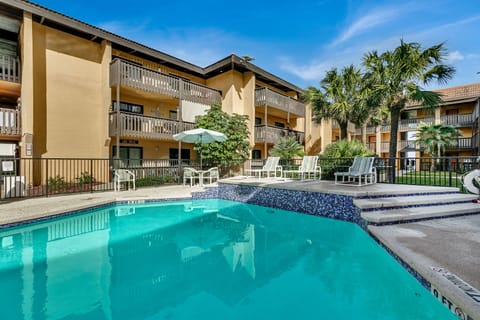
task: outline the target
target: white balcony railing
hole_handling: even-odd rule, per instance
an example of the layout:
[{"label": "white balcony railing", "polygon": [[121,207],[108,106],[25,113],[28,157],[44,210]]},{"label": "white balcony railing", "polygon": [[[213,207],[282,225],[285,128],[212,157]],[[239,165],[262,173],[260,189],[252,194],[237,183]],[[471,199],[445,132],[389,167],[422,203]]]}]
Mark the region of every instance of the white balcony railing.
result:
[{"label": "white balcony railing", "polygon": [[120,85],[133,88],[148,92],[156,93],[184,100],[207,105],[211,105],[212,103],[221,101],[221,95],[219,91],[202,85],[180,79],[176,77],[164,74],[160,72],[152,70],[119,59],[115,59],[110,66],[110,86],[116,86],[120,80]]},{"label": "white balcony railing", "polygon": [[305,134],[302,132],[290,130],[286,129],[263,125],[255,126],[255,143],[261,143],[266,142],[271,144],[275,144],[279,142],[282,137],[294,137],[298,143],[303,144],[305,139]]},{"label": "white balcony railing", "polygon": [[303,103],[288,96],[280,94],[267,88],[261,88],[255,90],[255,107],[270,106],[283,111],[288,112],[293,115],[301,117],[305,117],[305,113],[306,105]]},{"label": "white balcony railing", "polygon": [[0,108],[0,134],[5,135],[21,135],[20,117],[20,113],[17,109]]},{"label": "white balcony railing", "polygon": [[20,67],[19,58],[17,57],[5,55],[0,55],[0,80],[2,80],[12,82],[16,82],[16,83],[20,82],[20,73],[19,71]]},{"label": "white balcony railing", "polygon": [[[194,128],[194,123],[178,121],[133,114],[121,113],[120,116],[120,123],[119,136],[125,137],[151,139],[166,140],[173,140],[173,135],[185,130],[189,130]],[[110,136],[115,136],[117,131],[117,113],[110,113]]]}]

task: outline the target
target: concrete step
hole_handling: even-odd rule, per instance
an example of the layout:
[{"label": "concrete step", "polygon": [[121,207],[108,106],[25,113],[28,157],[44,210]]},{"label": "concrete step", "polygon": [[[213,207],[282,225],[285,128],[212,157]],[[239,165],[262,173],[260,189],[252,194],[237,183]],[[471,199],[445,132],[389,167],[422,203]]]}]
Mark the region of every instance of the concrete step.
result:
[{"label": "concrete step", "polygon": [[446,194],[436,195],[432,194],[428,195],[410,196],[402,196],[379,198],[374,198],[354,199],[353,202],[356,206],[365,211],[373,210],[381,208],[394,208],[414,206],[437,205],[465,202],[471,202],[479,196],[475,195],[456,193]]},{"label": "concrete step", "polygon": [[361,217],[371,223],[380,224],[428,219],[440,217],[449,217],[458,215],[473,214],[480,214],[480,203],[468,202],[470,203],[451,204],[404,208],[383,210],[365,211],[361,211]]}]

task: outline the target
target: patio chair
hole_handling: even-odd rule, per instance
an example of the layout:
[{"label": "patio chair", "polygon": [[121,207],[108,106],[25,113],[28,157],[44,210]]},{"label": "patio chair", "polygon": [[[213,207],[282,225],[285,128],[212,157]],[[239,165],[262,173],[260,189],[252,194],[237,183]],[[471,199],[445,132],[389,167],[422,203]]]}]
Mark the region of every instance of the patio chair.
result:
[{"label": "patio chair", "polygon": [[219,171],[217,167],[213,167],[203,172],[203,180],[209,180],[209,184],[212,184],[212,182],[218,181],[219,177]]},{"label": "patio chair", "polygon": [[317,164],[319,156],[304,156],[301,164],[297,170],[284,170],[283,173],[285,178],[291,177],[292,178],[300,178],[301,180],[313,178],[314,179],[316,178],[321,179],[321,167]]},{"label": "patio chair", "polygon": [[190,186],[192,187],[194,185],[195,181],[200,179],[200,173],[196,170],[192,168],[186,167],[183,172],[183,185],[185,186],[187,180],[190,180]]},{"label": "patio chair", "polygon": [[133,190],[135,190],[135,175],[132,171],[125,169],[115,169],[114,172],[114,191],[119,191],[121,188],[121,183],[127,182],[127,188],[130,187],[131,182],[133,186]]},{"label": "patio chair", "polygon": [[260,179],[263,175],[263,173],[266,173],[266,177],[270,177],[271,174],[273,174],[273,177],[276,177],[278,171],[280,174],[280,178],[282,175],[282,166],[278,165],[279,161],[280,161],[280,157],[268,157],[262,169],[255,169],[245,170],[248,172],[253,173],[254,176],[258,176]]},{"label": "patio chair", "polygon": [[[335,184],[350,184],[354,183],[358,178],[358,186],[376,183],[376,169],[373,165],[375,158],[373,157],[355,157],[352,166],[349,167],[347,172],[335,172]],[[342,181],[338,181],[338,177],[342,177]]]}]

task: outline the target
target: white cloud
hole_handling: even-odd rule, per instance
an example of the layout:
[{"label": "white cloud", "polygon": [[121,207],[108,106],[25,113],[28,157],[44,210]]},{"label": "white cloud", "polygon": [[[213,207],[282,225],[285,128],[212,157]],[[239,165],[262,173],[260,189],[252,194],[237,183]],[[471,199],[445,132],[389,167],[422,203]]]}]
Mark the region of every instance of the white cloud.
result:
[{"label": "white cloud", "polygon": [[[393,7],[383,8],[377,8],[372,10],[355,21],[348,26],[329,46],[336,46],[349,40],[354,37],[366,32],[371,29],[392,21],[404,14],[412,10],[413,6],[406,4],[407,5]],[[414,9],[418,9],[418,7]]]},{"label": "white cloud", "polygon": [[298,65],[293,62],[287,58],[280,58],[280,68],[306,81],[311,80],[320,80],[324,75],[327,69],[327,65],[324,63],[315,61],[311,61],[310,63],[302,65]]},{"label": "white cloud", "polygon": [[454,52],[449,53],[446,59],[449,63],[450,62],[461,60],[464,60],[464,56],[458,51],[452,51]]}]

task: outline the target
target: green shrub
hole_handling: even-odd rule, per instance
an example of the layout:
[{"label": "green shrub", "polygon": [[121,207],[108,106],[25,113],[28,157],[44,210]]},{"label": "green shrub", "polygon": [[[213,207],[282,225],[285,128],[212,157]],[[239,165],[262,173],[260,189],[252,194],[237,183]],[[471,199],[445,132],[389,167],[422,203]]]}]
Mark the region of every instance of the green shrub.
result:
[{"label": "green shrub", "polygon": [[328,180],[334,180],[334,172],[341,171],[347,171],[347,167],[353,163],[353,159],[358,156],[363,157],[375,156],[375,153],[371,151],[363,144],[357,140],[353,140],[349,141],[345,140],[340,140],[327,146],[324,151],[320,156],[320,163],[322,170],[322,178]]},{"label": "green shrub", "polygon": [[66,182],[64,177],[62,177],[59,175],[58,175],[54,177],[50,177],[47,182],[48,184],[48,190],[53,191],[59,191],[65,189],[67,186],[67,182]]},{"label": "green shrub", "polygon": [[148,177],[136,179],[136,186],[140,187],[145,186],[149,186],[162,185],[168,183],[172,183],[176,182],[176,178],[173,176],[150,176]]},{"label": "green shrub", "polygon": [[78,181],[79,186],[87,185],[91,183],[95,182],[95,178],[86,171],[84,172],[82,172],[80,176],[75,179]]}]

